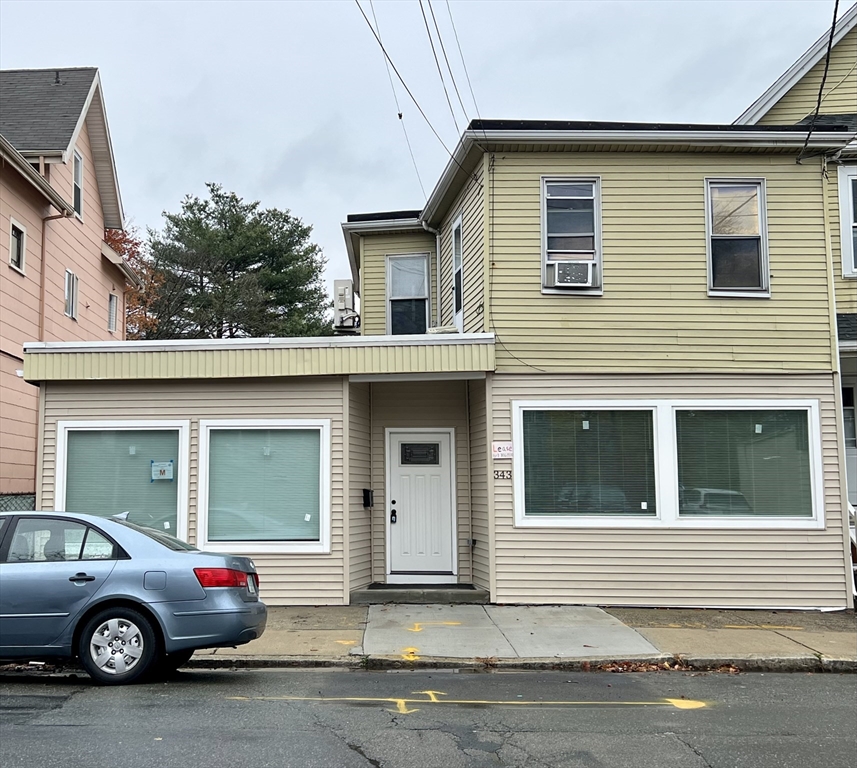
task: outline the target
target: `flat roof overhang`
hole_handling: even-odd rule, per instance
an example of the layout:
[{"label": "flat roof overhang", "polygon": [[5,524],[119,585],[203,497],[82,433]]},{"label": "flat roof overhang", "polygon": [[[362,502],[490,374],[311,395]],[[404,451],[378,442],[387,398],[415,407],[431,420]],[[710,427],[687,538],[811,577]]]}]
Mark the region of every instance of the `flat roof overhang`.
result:
[{"label": "flat roof overhang", "polygon": [[325,337],[103,342],[33,342],[24,345],[24,379],[32,383],[55,381],[125,381],[352,375],[411,374],[462,374],[495,371],[494,333],[479,334],[436,334],[397,336]]}]

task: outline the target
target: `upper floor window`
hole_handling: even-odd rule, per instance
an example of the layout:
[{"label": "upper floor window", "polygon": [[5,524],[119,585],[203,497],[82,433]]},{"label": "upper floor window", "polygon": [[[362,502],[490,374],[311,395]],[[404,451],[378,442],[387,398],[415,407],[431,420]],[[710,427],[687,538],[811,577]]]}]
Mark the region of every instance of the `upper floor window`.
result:
[{"label": "upper floor window", "polygon": [[453,321],[459,332],[463,332],[463,270],[462,247],[462,219],[460,215],[453,225],[452,236],[453,302]]},{"label": "upper floor window", "polygon": [[601,287],[600,196],[600,180],[596,178],[544,178],[542,190],[542,222],[543,286],[549,289],[566,290],[597,289]]},{"label": "upper floor window", "polygon": [[429,280],[428,254],[411,254],[405,255],[387,256],[388,319],[387,332],[394,335],[411,334],[424,334],[428,328],[429,308],[428,292]]},{"label": "upper floor window", "polygon": [[82,216],[82,198],[83,176],[83,160],[80,154],[75,151],[73,166],[73,205],[75,212],[78,216]]},{"label": "upper floor window", "polygon": [[768,295],[769,289],[764,180],[719,180],[707,179],[706,184],[707,210],[708,286],[710,294],[727,295]]},{"label": "upper floor window", "polygon": [[26,249],[26,232],[25,228],[12,218],[10,224],[10,265],[19,272],[23,273],[25,269]]},{"label": "upper floor window", "polygon": [[69,270],[65,271],[65,305],[64,309],[65,315],[73,319],[77,319],[78,309],[78,302],[79,280],[77,276]]},{"label": "upper floor window", "polygon": [[857,277],[857,165],[842,165],[838,169],[841,238],[842,271],[844,276]]},{"label": "upper floor window", "polygon": [[117,329],[118,307],[118,297],[116,294],[110,293],[108,297],[108,332],[115,333]]},{"label": "upper floor window", "polygon": [[857,414],[857,409],[855,409],[855,387],[842,387],[843,408],[844,422],[845,444],[847,448],[857,448]]}]

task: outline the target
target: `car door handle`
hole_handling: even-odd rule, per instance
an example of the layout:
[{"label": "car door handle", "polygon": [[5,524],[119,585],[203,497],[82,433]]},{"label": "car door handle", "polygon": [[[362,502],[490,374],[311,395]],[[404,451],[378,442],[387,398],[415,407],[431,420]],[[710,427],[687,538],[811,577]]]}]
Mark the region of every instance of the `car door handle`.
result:
[{"label": "car door handle", "polygon": [[95,581],[97,577],[88,575],[84,573],[79,573],[74,576],[69,578],[69,582],[88,582]]}]

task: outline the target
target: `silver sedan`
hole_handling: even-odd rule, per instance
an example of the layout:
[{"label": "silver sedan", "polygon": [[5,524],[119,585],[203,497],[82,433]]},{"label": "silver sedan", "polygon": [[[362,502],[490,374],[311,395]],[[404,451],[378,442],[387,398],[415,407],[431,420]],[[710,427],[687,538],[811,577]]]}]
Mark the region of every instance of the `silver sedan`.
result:
[{"label": "silver sedan", "polygon": [[120,684],[138,680],[157,670],[175,668],[187,662],[196,649],[241,645],[262,635],[268,613],[258,594],[259,579],[251,558],[203,552],[167,534],[119,519],[58,512],[0,513],[0,658],[78,657],[89,674],[101,684]]}]

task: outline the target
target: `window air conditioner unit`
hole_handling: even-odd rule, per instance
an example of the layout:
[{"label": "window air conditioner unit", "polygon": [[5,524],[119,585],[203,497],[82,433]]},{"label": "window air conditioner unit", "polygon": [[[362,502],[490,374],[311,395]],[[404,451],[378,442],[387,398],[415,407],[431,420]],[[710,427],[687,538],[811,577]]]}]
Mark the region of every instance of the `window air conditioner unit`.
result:
[{"label": "window air conditioner unit", "polygon": [[554,278],[553,283],[555,287],[593,287],[596,283],[596,261],[559,261],[550,263],[554,269]]}]

